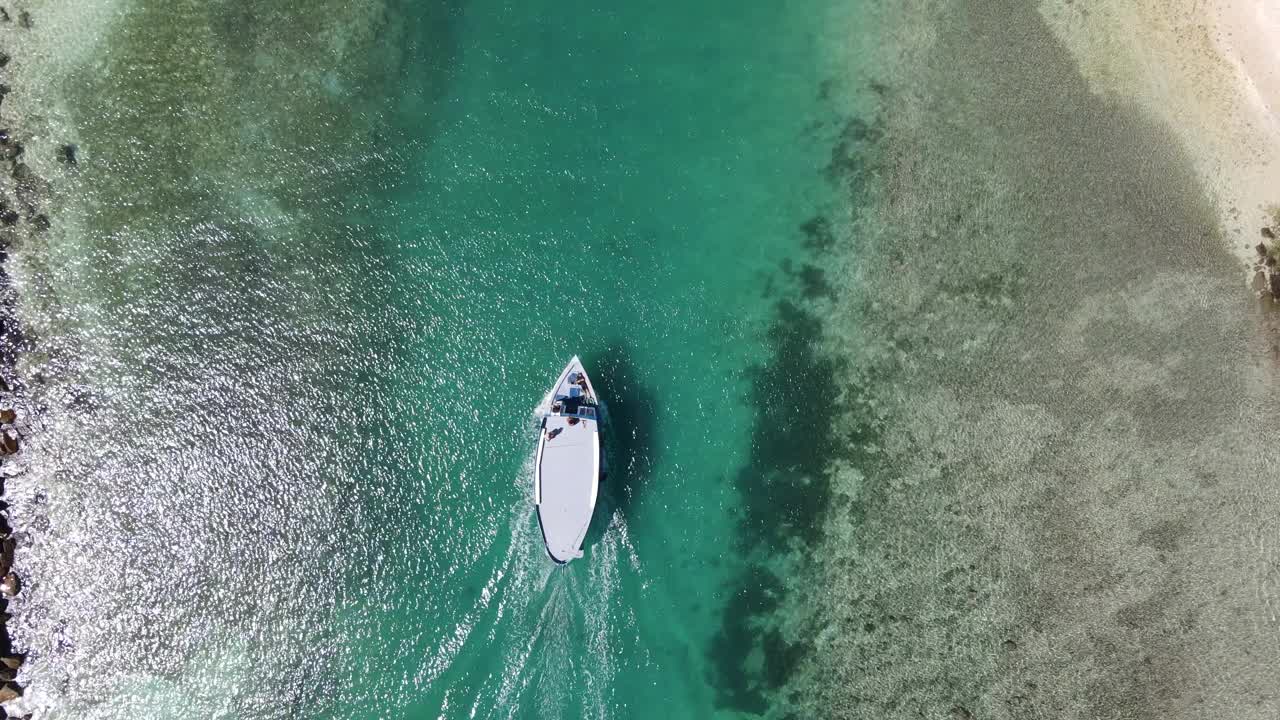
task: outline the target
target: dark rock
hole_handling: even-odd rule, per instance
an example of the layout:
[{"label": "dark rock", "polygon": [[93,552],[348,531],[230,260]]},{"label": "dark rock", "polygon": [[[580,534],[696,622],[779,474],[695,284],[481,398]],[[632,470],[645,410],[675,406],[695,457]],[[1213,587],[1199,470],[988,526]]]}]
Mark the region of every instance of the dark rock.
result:
[{"label": "dark rock", "polygon": [[0,665],[15,670],[21,667],[26,657],[20,653],[15,655],[0,657]]},{"label": "dark rock", "polygon": [[6,597],[11,598],[17,595],[21,588],[21,582],[17,575],[12,572],[8,572],[0,582],[0,593]]},{"label": "dark rock", "polygon": [[21,143],[15,142],[11,142],[0,147],[0,158],[7,160],[17,160],[23,154],[25,149]]},{"label": "dark rock", "polygon": [[37,230],[41,232],[49,230],[52,224],[46,214],[38,214],[32,219],[32,223]]},{"label": "dark rock", "polygon": [[13,226],[20,220],[20,216],[16,211],[10,210],[6,210],[0,213],[0,224],[7,226]]},{"label": "dark rock", "polygon": [[1265,291],[1267,287],[1267,273],[1263,270],[1259,269],[1255,273],[1250,283],[1251,289],[1256,292],[1261,293]]},{"label": "dark rock", "polygon": [[8,129],[0,129],[0,145],[7,145],[11,140],[10,133]]},{"label": "dark rock", "polygon": [[1256,252],[1260,257],[1266,257],[1268,254],[1268,250],[1266,244],[1260,243],[1254,247]]},{"label": "dark rock", "polygon": [[0,433],[0,454],[12,455],[18,452],[19,448],[19,444],[17,438],[8,432]]},{"label": "dark rock", "polygon": [[1271,227],[1261,227],[1261,236],[1268,239],[1275,239],[1276,235]]},{"label": "dark rock", "polygon": [[[16,541],[13,537],[9,537],[0,542],[0,572],[8,573],[12,568],[16,551]],[[9,650],[6,647],[0,654],[9,654]],[[5,632],[0,632],[0,636],[5,636]]]},{"label": "dark rock", "polygon": [[0,687],[0,703],[9,702],[22,696],[22,688],[17,684],[13,682],[5,682]]},{"label": "dark rock", "polygon": [[7,65],[12,58],[6,53],[0,52],[0,67],[3,67]]},{"label": "dark rock", "polygon": [[0,22],[11,22],[11,17],[6,9],[0,7]]},{"label": "dark rock", "polygon": [[1002,643],[1004,650],[1011,652],[1017,650],[1018,644],[1013,639],[1007,639]]},{"label": "dark rock", "polygon": [[75,144],[63,144],[59,151],[59,160],[70,165],[77,165],[77,153],[78,149]]},{"label": "dark rock", "polygon": [[1280,272],[1274,272],[1269,275],[1269,290],[1273,297],[1280,299]]},{"label": "dark rock", "polygon": [[1264,265],[1268,267],[1274,267],[1276,264],[1276,257],[1268,256],[1264,261]]},{"label": "dark rock", "polygon": [[974,714],[965,707],[960,705],[956,705],[951,708],[950,715],[953,720],[974,720]]},{"label": "dark rock", "polygon": [[4,666],[0,666],[0,681],[16,681],[17,677],[17,670]]},{"label": "dark rock", "polygon": [[11,424],[16,420],[17,416],[16,411],[12,408],[0,409],[0,423]]},{"label": "dark rock", "polygon": [[30,13],[24,10],[19,13],[19,24],[24,28],[29,29],[33,27],[33,21]]}]

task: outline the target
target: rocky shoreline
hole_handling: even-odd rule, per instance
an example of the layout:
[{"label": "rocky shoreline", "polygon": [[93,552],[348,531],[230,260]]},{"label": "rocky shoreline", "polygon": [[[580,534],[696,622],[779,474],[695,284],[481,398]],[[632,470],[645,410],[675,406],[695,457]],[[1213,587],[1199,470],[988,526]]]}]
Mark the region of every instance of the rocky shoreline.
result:
[{"label": "rocky shoreline", "polygon": [[1261,228],[1260,232],[1262,240],[1254,247],[1257,257],[1253,267],[1252,287],[1260,298],[1267,297],[1280,302],[1280,243],[1277,238],[1280,234],[1280,212],[1277,212],[1272,224]]},{"label": "rocky shoreline", "polygon": [[[50,185],[24,161],[29,139],[17,126],[4,101],[9,94],[22,91],[9,85],[11,55],[0,41],[0,604],[0,703],[13,717],[9,704],[23,695],[21,670],[26,658],[26,652],[14,644],[7,626],[11,616],[12,603],[19,602],[24,582],[15,572],[15,555],[22,535],[11,526],[4,485],[25,472],[24,445],[32,434],[40,413],[19,376],[18,360],[30,347],[29,333],[24,333],[18,318],[17,307],[18,295],[8,271],[13,252],[32,236],[49,231],[50,221],[45,211],[50,195]],[[0,39],[5,32],[20,33],[31,29],[35,23],[29,10],[0,4]],[[75,145],[65,145],[55,150],[57,160],[70,169],[77,161]],[[33,714],[19,716],[29,720]]]}]

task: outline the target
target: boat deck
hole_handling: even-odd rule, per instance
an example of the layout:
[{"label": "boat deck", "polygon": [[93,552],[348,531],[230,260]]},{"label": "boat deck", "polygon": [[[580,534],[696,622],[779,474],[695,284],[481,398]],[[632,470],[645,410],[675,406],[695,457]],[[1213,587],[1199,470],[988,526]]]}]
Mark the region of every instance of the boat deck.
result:
[{"label": "boat deck", "polygon": [[599,436],[597,421],[583,418],[571,425],[568,417],[554,415],[546,418],[538,469],[540,478],[538,513],[547,547],[555,559],[562,562],[580,556],[579,548],[589,525],[594,507],[598,485]]}]

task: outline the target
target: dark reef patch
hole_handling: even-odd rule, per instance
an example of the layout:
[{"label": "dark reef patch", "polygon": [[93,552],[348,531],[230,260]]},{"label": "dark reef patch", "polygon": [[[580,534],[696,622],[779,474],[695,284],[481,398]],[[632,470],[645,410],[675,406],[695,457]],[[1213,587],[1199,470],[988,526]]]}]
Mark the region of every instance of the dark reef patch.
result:
[{"label": "dark reef patch", "polygon": [[846,120],[844,126],[831,150],[829,162],[825,170],[828,180],[835,184],[851,186],[851,192],[857,192],[870,177],[867,171],[873,167],[866,162],[870,150],[883,139],[884,131],[877,122],[854,116]]},{"label": "dark reef patch", "polygon": [[[787,273],[799,285],[790,296],[778,300],[766,338],[770,360],[750,370],[749,400],[756,410],[748,461],[736,478],[743,501],[736,549],[749,559],[731,584],[723,621],[711,645],[718,705],[759,714],[768,708],[768,692],[780,688],[810,648],[807,642],[790,643],[775,629],[761,629],[759,621],[776,610],[786,586],[765,563],[766,558],[781,554],[794,544],[809,545],[818,540],[831,492],[825,469],[834,458],[849,455],[849,440],[837,431],[837,420],[845,410],[830,392],[841,366],[836,359],[821,352],[820,343],[823,331],[819,316],[804,304],[816,294],[829,292],[816,263],[807,262]],[[747,667],[752,656],[760,658],[758,667]],[[810,220],[806,229],[822,226]]]},{"label": "dark reef patch", "polygon": [[750,399],[759,414],[753,432],[749,465],[739,476],[740,488],[746,491],[745,512],[749,522],[758,524],[751,534],[759,542],[777,545],[793,537],[807,542],[815,538],[817,521],[828,500],[823,478],[827,464],[841,446],[832,432],[840,409],[825,390],[833,386],[837,369],[836,361],[818,351],[822,330],[820,319],[798,302],[784,299],[777,304],[775,318],[767,334],[772,361],[752,369]]},{"label": "dark reef patch", "polygon": [[[833,430],[841,408],[827,391],[835,380],[837,364],[818,350],[822,331],[820,319],[797,300],[786,298],[779,301],[766,338],[770,361],[751,370],[749,398],[756,411],[747,465],[738,473],[737,486],[744,502],[736,548],[749,559],[742,572],[733,580],[723,622],[712,642],[718,705],[758,714],[767,708],[766,691],[780,688],[808,648],[787,643],[777,631],[760,632],[756,620],[776,609],[784,587],[780,578],[753,556],[782,552],[793,542],[809,544],[819,536],[822,514],[831,494],[825,475],[826,466],[841,446]],[[757,674],[744,665],[753,653],[764,659]]]},{"label": "dark reef patch", "polygon": [[[771,695],[780,691],[813,648],[809,640],[790,641],[768,623],[787,591],[786,580],[766,564],[789,549],[812,547],[821,539],[825,515],[834,500],[828,471],[834,461],[870,469],[878,460],[869,449],[876,444],[882,423],[872,414],[856,415],[846,401],[856,400],[864,394],[856,387],[839,396],[834,388],[848,386],[846,361],[823,349],[824,326],[814,301],[836,297],[825,267],[838,248],[836,224],[826,215],[817,215],[798,226],[804,258],[781,263],[782,286],[765,339],[768,360],[750,370],[748,398],[755,410],[750,455],[736,480],[743,506],[737,545],[747,564],[731,584],[726,611],[711,648],[718,705],[746,712],[762,714],[773,704]],[[878,116],[848,118],[834,140],[824,177],[857,205],[878,171],[884,134]]]},{"label": "dark reef patch", "polygon": [[831,223],[825,216],[819,215],[804,222],[800,228],[804,238],[804,247],[812,253],[820,253],[829,252],[835,244],[835,233]]}]

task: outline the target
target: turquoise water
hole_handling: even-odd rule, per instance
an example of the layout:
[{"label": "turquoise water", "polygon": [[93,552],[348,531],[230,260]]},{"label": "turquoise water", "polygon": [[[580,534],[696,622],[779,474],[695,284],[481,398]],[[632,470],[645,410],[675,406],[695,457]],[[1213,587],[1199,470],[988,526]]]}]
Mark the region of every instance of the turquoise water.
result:
[{"label": "turquoise water", "polygon": [[[413,468],[391,501],[371,504],[371,514],[406,530],[383,544],[388,553],[409,555],[387,611],[362,619],[370,654],[385,653],[378,639],[399,638],[397,660],[366,676],[370,695],[393,695],[397,683],[408,682],[418,691],[405,701],[411,716],[432,716],[442,708],[497,708],[501,717],[640,716],[657,695],[670,717],[706,717],[718,705],[709,647],[733,587],[736,487],[756,409],[746,404],[746,368],[765,359],[761,342],[773,301],[760,287],[800,245],[798,227],[814,210],[826,148],[805,138],[806,108],[818,115],[814,28],[778,10],[759,9],[728,22],[723,8],[648,8],[630,11],[557,6],[554,33],[547,25],[547,8],[469,5],[457,28],[460,49],[433,138],[419,145],[398,199],[396,304],[417,309],[405,336],[395,394],[417,404],[404,432],[424,445],[405,447],[401,465]],[[550,369],[573,353],[581,354],[604,390],[617,426],[613,468],[585,560],[560,571],[544,562],[529,504],[531,401],[539,399]],[[441,517],[445,508],[466,509],[456,518]]]},{"label": "turquoise water", "polygon": [[[29,41],[31,95],[49,136],[73,137],[82,148],[79,167],[38,166],[53,179],[59,221],[46,239],[29,241],[18,276],[37,348],[26,361],[48,423],[30,450],[30,480],[13,489],[15,511],[34,532],[21,561],[34,578],[17,631],[33,652],[26,703],[53,718],[647,717],[698,718],[766,710],[759,680],[741,674],[741,662],[763,672],[765,649],[734,600],[760,590],[744,554],[761,539],[786,540],[748,508],[762,425],[797,422],[760,379],[783,350],[768,341],[779,303],[799,293],[787,270],[810,259],[801,225],[837,199],[821,173],[830,156],[832,100],[820,84],[832,57],[825,4],[671,3],[624,8],[476,1],[454,7],[340,6],[308,12],[264,1],[241,9],[144,2],[70,46],[112,48],[99,65],[40,65],[42,36]],[[614,418],[609,475],[582,561],[556,569],[541,547],[530,498],[535,406],[570,354],[582,355]],[[802,328],[784,335],[801,346],[811,341]]]}]

